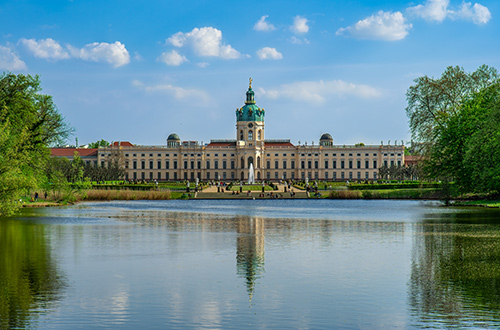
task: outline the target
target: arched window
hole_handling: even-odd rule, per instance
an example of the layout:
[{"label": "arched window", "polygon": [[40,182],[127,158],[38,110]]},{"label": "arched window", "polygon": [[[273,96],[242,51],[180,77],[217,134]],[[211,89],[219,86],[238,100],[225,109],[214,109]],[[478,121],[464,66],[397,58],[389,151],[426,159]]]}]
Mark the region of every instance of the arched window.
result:
[{"label": "arched window", "polygon": [[244,157],[241,157],[241,161],[240,165],[241,163],[241,168],[245,168],[245,164]]},{"label": "arched window", "polygon": [[250,165],[253,164],[254,159],[252,158],[254,157],[249,157],[248,160],[248,168],[250,168]]},{"label": "arched window", "polygon": [[240,130],[240,140],[241,140],[245,139],[243,137],[243,130]]},{"label": "arched window", "polygon": [[256,163],[258,169],[259,167],[260,169],[260,157],[257,157],[257,165]]},{"label": "arched window", "polygon": [[262,134],[260,133],[262,133],[260,129],[258,132],[258,140],[261,140],[262,138]]},{"label": "arched window", "polygon": [[249,130],[248,134],[248,138],[249,140],[253,140],[253,131],[251,130]]}]

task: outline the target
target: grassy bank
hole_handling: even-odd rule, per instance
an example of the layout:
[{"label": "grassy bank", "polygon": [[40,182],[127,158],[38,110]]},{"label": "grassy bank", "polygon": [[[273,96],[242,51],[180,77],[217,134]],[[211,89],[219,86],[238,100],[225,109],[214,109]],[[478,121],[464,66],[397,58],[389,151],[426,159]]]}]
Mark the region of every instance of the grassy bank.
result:
[{"label": "grassy bank", "polygon": [[423,188],[421,189],[395,189],[373,190],[333,190],[327,193],[326,198],[335,199],[441,199],[442,197],[441,190],[433,188]]},{"label": "grassy bank", "polygon": [[89,190],[77,192],[77,200],[85,201],[112,200],[158,200],[179,199],[184,194],[181,192],[171,192],[167,190],[128,190],[130,189],[115,190],[111,189],[107,190],[93,189]]}]

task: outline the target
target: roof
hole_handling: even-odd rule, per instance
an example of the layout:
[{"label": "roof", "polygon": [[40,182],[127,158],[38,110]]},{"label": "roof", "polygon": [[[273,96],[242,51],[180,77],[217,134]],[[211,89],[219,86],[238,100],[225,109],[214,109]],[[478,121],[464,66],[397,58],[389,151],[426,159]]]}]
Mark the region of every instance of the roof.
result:
[{"label": "roof", "polygon": [[99,149],[94,148],[90,148],[86,149],[82,148],[50,148],[51,152],[51,156],[56,157],[73,157],[75,152],[76,151],[80,157],[93,157],[93,156],[97,157],[97,150]]},{"label": "roof", "polygon": [[292,143],[288,141],[289,142],[278,142],[280,141],[275,142],[269,141],[265,141],[265,146],[268,147],[295,147]]},{"label": "roof", "polygon": [[234,147],[236,146],[236,142],[234,141],[229,142],[229,141],[227,142],[213,142],[209,143],[206,147],[208,148],[215,147]]},{"label": "roof", "polygon": [[127,141],[117,141],[113,142],[110,146],[119,147],[119,146],[124,147],[131,147],[135,146],[131,143]]},{"label": "roof", "polygon": [[416,164],[422,160],[422,156],[418,155],[405,155],[404,160],[405,165]]}]

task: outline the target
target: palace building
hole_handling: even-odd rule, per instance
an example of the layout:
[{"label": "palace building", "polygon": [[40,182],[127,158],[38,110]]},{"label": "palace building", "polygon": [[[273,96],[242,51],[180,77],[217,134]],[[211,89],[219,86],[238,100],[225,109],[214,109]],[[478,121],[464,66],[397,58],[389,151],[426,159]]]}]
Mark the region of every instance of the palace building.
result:
[{"label": "palace building", "polygon": [[376,180],[379,166],[404,165],[404,145],[335,145],[331,134],[325,133],[320,137],[318,144],[292,144],[289,139],[265,139],[265,110],[256,104],[250,78],[250,82],[243,107],[236,108],[236,139],[216,139],[207,144],[202,145],[196,141],[183,141],[175,132],[168,136],[166,145],[160,146],[135,145],[129,142],[115,142],[108,146],[84,152],[85,148],[66,151],[54,148],[51,155],[64,157],[82,152],[87,156],[86,163],[104,164],[117,157],[126,169],[126,179],[169,181],[184,180],[220,180],[227,181],[248,179],[249,167],[253,163],[255,180],[303,180],[307,178],[313,180],[345,181],[350,180]]},{"label": "palace building", "polygon": [[384,164],[388,166],[404,164],[404,145],[334,145],[332,136],[326,133],[321,136],[317,145],[294,145],[287,139],[265,139],[265,110],[256,104],[250,78],[250,83],[243,106],[236,109],[236,139],[216,139],[203,146],[195,141],[182,141],[176,133],[169,134],[165,146],[152,146],[134,145],[128,142],[115,142],[107,147],[97,149],[97,161],[102,164],[119,155],[126,169],[126,179],[153,180],[163,181],[174,180],[229,180],[247,180],[250,164],[254,166],[255,180],[302,180],[306,178],[314,180],[377,180],[378,168]]}]

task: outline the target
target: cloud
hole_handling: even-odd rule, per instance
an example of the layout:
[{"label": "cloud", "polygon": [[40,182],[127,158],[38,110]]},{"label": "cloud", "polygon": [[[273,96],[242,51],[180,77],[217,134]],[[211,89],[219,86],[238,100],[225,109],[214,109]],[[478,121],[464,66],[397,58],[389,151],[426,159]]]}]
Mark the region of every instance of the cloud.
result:
[{"label": "cloud", "polygon": [[299,45],[304,44],[308,44],[310,43],[308,39],[306,38],[301,39],[294,36],[292,36],[289,40],[292,44],[296,44]]},{"label": "cloud", "polygon": [[271,59],[275,60],[282,59],[283,57],[283,55],[274,48],[269,47],[265,47],[260,49],[256,52],[259,59],[264,60]]},{"label": "cloud", "polygon": [[130,56],[126,48],[121,42],[117,41],[111,44],[103,42],[101,43],[95,42],[87,45],[82,48],[77,48],[69,44],[64,47],[62,46],[56,41],[50,38],[38,40],[32,39],[26,39],[22,38],[20,41],[35,57],[55,61],[73,58],[89,61],[100,62],[107,62],[116,68],[124,65],[130,63]]},{"label": "cloud", "polygon": [[325,81],[321,80],[319,81],[311,81],[297,82],[289,84],[284,84],[279,87],[280,88],[268,90],[260,89],[259,93],[268,98],[273,99],[283,98],[298,101],[305,102],[316,105],[324,104],[327,100],[336,97],[352,96],[371,99],[380,97],[381,93],[378,89],[367,85],[358,85],[340,80],[335,80]]},{"label": "cloud", "polygon": [[407,9],[408,13],[415,15],[415,16],[423,18],[427,20],[441,22],[447,17],[448,13],[447,8],[449,4],[449,0],[429,0],[423,5],[418,5]]},{"label": "cloud", "polygon": [[70,55],[59,43],[54,40],[50,38],[44,39],[37,41],[34,39],[25,39],[20,39],[20,43],[26,47],[35,57],[50,60],[56,60],[69,59]]},{"label": "cloud", "polygon": [[225,59],[236,59],[241,57],[240,53],[229,45],[222,43],[222,32],[216,28],[210,27],[205,27],[201,28],[195,28],[189,33],[178,32],[167,39],[167,42],[176,47],[190,46],[198,56],[203,56],[210,57],[208,56],[218,57]]},{"label": "cloud", "polygon": [[200,62],[196,64],[197,66],[201,68],[205,68],[209,66],[209,63],[205,62]]},{"label": "cloud", "polygon": [[85,45],[82,49],[78,49],[68,45],[68,48],[73,57],[81,59],[87,61],[102,62],[106,62],[110,64],[116,68],[128,64],[130,61],[130,56],[124,44],[118,41],[111,44],[103,42],[100,43],[96,42],[89,44]]},{"label": "cloud", "polygon": [[449,8],[449,0],[428,0],[424,3],[407,9],[408,13],[427,20],[432,21],[441,22],[448,18],[455,20],[460,20],[471,21],[476,24],[486,24],[491,18],[491,14],[488,8],[480,4],[476,3],[473,5],[469,2],[462,2],[461,6],[457,9]]},{"label": "cloud", "polygon": [[196,89],[188,89],[176,86],[169,84],[159,84],[150,86],[146,86],[145,84],[137,80],[132,81],[132,85],[146,92],[151,93],[159,92],[168,94],[179,100],[184,100],[193,101],[199,103],[205,103],[210,101],[209,95],[204,91]]},{"label": "cloud", "polygon": [[293,33],[298,34],[304,34],[308,32],[309,30],[309,26],[307,25],[308,21],[306,18],[300,16],[296,16],[294,19],[294,23],[293,24],[290,28]]},{"label": "cloud", "polygon": [[181,55],[177,52],[177,51],[173,50],[170,52],[165,52],[160,55],[157,59],[157,60],[162,62],[170,66],[178,66],[183,63],[188,61],[188,60],[185,56]]},{"label": "cloud", "polygon": [[3,70],[15,71],[20,70],[26,70],[27,68],[26,64],[14,53],[12,51],[9,47],[0,46],[0,69]]},{"label": "cloud", "polygon": [[364,39],[370,39],[392,41],[404,39],[408,34],[412,26],[411,24],[407,24],[405,19],[402,13],[398,11],[393,13],[389,12],[379,11],[379,12],[363,20],[358,21],[357,23],[351,26],[337,30],[336,35],[342,35],[349,34],[355,38]]},{"label": "cloud", "polygon": [[272,31],[276,29],[274,25],[267,22],[266,23],[266,19],[270,16],[264,14],[254,26],[253,29],[257,31]]},{"label": "cloud", "polygon": [[462,5],[458,11],[450,11],[450,17],[453,19],[458,19],[469,20],[476,24],[486,24],[491,18],[491,14],[488,8],[480,4],[476,3],[472,6],[470,2],[469,3],[463,2]]}]

